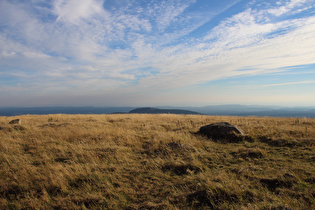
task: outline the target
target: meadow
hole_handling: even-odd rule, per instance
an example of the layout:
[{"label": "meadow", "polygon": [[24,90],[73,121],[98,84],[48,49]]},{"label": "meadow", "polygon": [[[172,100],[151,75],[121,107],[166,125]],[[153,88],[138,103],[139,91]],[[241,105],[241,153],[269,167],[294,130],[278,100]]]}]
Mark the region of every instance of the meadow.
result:
[{"label": "meadow", "polygon": [[[27,115],[12,117],[0,117],[0,209],[275,209],[315,209],[315,118],[232,117],[220,116],[160,114],[156,115],[140,114],[84,115]],[[200,127],[214,122],[228,122],[241,128],[248,136],[241,142],[226,142],[214,141],[196,133]],[[8,123],[15,118],[21,119],[21,125],[12,125]]]}]

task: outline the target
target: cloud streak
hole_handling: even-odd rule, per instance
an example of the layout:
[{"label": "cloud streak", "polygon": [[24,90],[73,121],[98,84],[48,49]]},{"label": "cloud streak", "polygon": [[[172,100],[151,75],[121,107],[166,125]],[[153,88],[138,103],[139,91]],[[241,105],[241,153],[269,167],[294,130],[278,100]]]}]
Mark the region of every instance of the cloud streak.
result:
[{"label": "cloud streak", "polygon": [[269,87],[280,86],[293,85],[304,84],[308,84],[315,83],[315,81],[300,81],[298,82],[292,82],[284,83],[276,84],[264,85],[261,87]]}]

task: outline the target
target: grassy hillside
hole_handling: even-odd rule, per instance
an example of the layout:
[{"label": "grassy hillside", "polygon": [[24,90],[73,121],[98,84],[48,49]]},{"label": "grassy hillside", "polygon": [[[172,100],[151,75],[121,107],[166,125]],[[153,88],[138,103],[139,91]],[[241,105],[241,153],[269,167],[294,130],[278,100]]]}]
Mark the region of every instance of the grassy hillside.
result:
[{"label": "grassy hillside", "polygon": [[[170,115],[166,114],[156,115],[119,114],[115,115],[68,115],[20,116],[22,126],[7,124],[15,117],[0,117],[0,209],[18,209],[23,208],[46,209],[83,209],[88,208],[101,209],[106,208],[117,209],[277,209],[293,208],[298,209],[315,209],[315,119],[204,116],[188,115]],[[195,134],[202,125],[224,121],[229,122],[238,126],[249,135],[248,141],[236,143],[223,143],[211,141],[205,137]]]}]

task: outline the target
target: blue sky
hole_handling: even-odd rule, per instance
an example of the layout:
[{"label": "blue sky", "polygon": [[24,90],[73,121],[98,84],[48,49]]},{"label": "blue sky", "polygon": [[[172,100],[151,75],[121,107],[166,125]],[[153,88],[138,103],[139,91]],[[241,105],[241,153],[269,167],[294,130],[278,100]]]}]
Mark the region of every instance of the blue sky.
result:
[{"label": "blue sky", "polygon": [[0,106],[156,106],[163,105],[186,106],[197,106],[225,104],[304,106],[315,106],[315,0],[158,0],[0,0]]}]

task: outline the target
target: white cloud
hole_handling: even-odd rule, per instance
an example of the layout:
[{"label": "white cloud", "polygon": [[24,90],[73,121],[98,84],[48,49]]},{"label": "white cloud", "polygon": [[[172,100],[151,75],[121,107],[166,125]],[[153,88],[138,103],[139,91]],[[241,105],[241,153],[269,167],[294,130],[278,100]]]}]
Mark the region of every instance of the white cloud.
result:
[{"label": "white cloud", "polygon": [[[210,34],[201,42],[193,42],[193,45],[179,45],[174,54],[172,48],[162,50],[161,54],[165,55],[155,67],[161,69],[161,74],[144,78],[140,80],[139,87],[144,88],[155,88],[182,87],[225,78],[244,75],[255,75],[281,71],[286,67],[310,64],[314,63],[315,57],[315,24],[315,17],[310,17],[298,19],[285,20],[274,23],[270,22],[264,23],[260,23],[256,22],[258,14],[250,10],[247,10],[228,19],[212,30]],[[285,33],[277,33],[285,29]]]},{"label": "white cloud", "polygon": [[54,6],[54,11],[57,16],[58,16],[57,20],[62,21],[67,21],[73,23],[74,23],[79,19],[85,19],[95,14],[99,14],[103,12],[102,6],[104,1],[102,0],[101,1],[97,0],[55,0],[53,4]]},{"label": "white cloud", "polygon": [[274,24],[270,23],[264,24],[257,23],[256,19],[255,12],[250,9],[238,14],[227,20],[223,22],[218,26],[212,29],[211,33],[205,37],[204,41],[211,41],[215,40],[215,47],[219,48],[223,48],[227,50],[240,47],[246,47],[251,45],[256,44],[265,39],[265,35],[271,33],[279,28]]},{"label": "white cloud", "polygon": [[[267,11],[268,13],[276,16],[280,16],[286,13],[291,12],[295,13],[298,11],[291,11],[294,9],[299,11],[300,12],[304,10],[305,9],[300,9],[299,7],[303,5],[303,4],[308,2],[312,3],[312,0],[293,0],[285,2],[284,1],[283,5],[277,8],[268,9]],[[279,4],[281,4],[280,2]],[[308,6],[307,8],[309,8]]]},{"label": "white cloud", "polygon": [[189,5],[190,4],[194,2],[190,1],[192,2],[188,2],[174,1],[175,2],[167,1],[161,1],[153,5],[150,12],[155,18],[156,19],[157,27],[159,32],[163,32],[165,31],[167,27],[169,27],[172,22],[180,23],[180,19],[179,17]]},{"label": "white cloud", "polygon": [[11,51],[1,51],[0,57],[12,57],[16,55],[16,53]]}]

